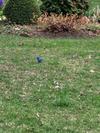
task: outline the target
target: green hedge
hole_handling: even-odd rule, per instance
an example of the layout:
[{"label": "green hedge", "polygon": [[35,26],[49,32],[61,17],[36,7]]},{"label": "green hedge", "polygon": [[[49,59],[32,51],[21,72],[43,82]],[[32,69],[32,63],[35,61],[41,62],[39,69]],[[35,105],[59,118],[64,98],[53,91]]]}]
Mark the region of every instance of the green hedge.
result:
[{"label": "green hedge", "polygon": [[50,13],[54,13],[61,14],[59,13],[66,14],[68,13],[69,14],[75,14],[75,13],[79,14],[83,14],[88,10],[89,6],[88,0],[42,0],[41,10],[42,12],[46,12],[50,14]]},{"label": "green hedge", "polygon": [[9,20],[12,22],[16,23],[17,24],[25,24],[32,23],[33,19],[34,20],[39,16],[40,12],[38,4],[37,5],[36,0],[9,0],[6,5],[3,11],[4,14],[7,18]]}]

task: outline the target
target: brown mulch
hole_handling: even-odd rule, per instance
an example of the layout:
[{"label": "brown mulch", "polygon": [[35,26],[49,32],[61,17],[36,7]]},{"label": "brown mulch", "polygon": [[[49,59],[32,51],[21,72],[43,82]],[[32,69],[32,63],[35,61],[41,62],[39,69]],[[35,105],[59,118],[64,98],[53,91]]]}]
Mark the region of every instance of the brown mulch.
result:
[{"label": "brown mulch", "polygon": [[69,31],[63,32],[48,32],[47,30],[37,29],[33,29],[33,31],[21,33],[20,36],[29,37],[39,37],[54,38],[75,38],[84,37],[82,38],[87,37],[99,37],[100,35],[100,30],[96,30],[86,29],[76,30],[78,31],[75,30],[71,31],[67,32]]},{"label": "brown mulch", "polygon": [[100,37],[100,29],[88,29],[84,28],[80,30],[74,30],[62,32],[56,32],[58,31],[52,32],[47,31],[49,30],[45,30],[41,27],[36,26],[38,25],[26,25],[22,26],[18,25],[13,26],[11,25],[7,25],[5,26],[4,26],[2,30],[0,32],[2,34],[12,34],[19,35],[25,37],[38,37],[53,38],[78,38],[83,37],[81,38],[88,37]]}]

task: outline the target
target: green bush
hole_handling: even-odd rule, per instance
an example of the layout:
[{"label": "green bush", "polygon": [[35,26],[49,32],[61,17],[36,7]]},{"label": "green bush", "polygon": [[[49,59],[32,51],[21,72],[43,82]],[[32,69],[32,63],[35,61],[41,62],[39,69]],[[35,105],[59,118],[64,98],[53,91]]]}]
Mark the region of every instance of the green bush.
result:
[{"label": "green bush", "polygon": [[40,13],[39,7],[36,1],[37,0],[9,0],[6,5],[3,11],[4,14],[7,18],[9,20],[12,22],[16,23],[17,24],[25,24],[32,23],[34,19],[34,22],[39,15]]},{"label": "green bush", "polygon": [[42,12],[46,12],[50,14],[50,13],[54,13],[58,14],[62,13],[63,14],[83,14],[88,10],[89,6],[88,0],[42,0],[41,10]]}]

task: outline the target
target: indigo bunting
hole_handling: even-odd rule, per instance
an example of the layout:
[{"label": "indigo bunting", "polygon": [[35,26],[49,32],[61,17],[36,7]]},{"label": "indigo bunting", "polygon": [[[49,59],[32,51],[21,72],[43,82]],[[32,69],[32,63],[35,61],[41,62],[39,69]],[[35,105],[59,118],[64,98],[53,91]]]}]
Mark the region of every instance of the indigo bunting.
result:
[{"label": "indigo bunting", "polygon": [[44,60],[43,59],[41,56],[37,56],[36,59],[38,63],[40,63]]}]

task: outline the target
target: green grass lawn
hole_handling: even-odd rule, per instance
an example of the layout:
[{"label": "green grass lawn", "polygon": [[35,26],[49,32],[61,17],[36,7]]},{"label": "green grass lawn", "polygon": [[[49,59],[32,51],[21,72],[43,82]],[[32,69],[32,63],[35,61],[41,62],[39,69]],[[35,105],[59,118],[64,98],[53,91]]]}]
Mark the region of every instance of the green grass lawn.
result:
[{"label": "green grass lawn", "polygon": [[[100,38],[86,39],[57,39],[55,40],[51,39],[26,38],[15,36],[0,35],[0,133],[100,133],[100,89],[99,87],[100,83],[99,81],[100,77],[99,73],[100,57]],[[44,59],[42,63],[38,64],[35,59],[36,55],[41,55]]]}]

